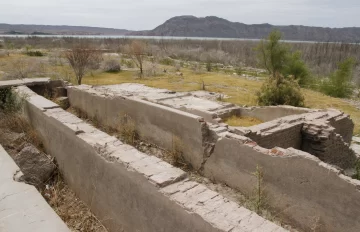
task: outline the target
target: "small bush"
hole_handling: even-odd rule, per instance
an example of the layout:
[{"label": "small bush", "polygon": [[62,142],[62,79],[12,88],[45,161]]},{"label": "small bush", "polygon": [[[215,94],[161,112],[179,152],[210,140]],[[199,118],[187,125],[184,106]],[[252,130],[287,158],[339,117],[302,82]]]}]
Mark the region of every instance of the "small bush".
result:
[{"label": "small bush", "polygon": [[172,59],[168,57],[163,59],[162,59],[158,62],[161,64],[170,66],[174,66],[175,65],[175,61]]},{"label": "small bush", "polygon": [[235,70],[236,74],[240,76],[244,73],[245,70],[241,67],[237,67]]},{"label": "small bush", "polygon": [[30,56],[34,56],[39,57],[45,56],[45,54],[40,51],[28,51],[27,50],[26,55]]},{"label": "small bush", "polygon": [[327,95],[334,97],[343,98],[351,97],[353,93],[354,89],[354,85],[351,82],[353,75],[353,71],[355,63],[355,62],[352,58],[348,58],[350,59],[347,59],[343,62],[339,63],[338,68],[338,70],[333,73],[330,77],[321,81],[319,85],[320,91]]},{"label": "small bush", "polygon": [[135,66],[134,62],[131,60],[125,59],[121,59],[121,64],[127,67],[128,68],[134,68]]},{"label": "small bush", "polygon": [[295,80],[297,80],[300,86],[304,87],[309,85],[312,79],[309,71],[305,63],[301,58],[301,54],[298,50],[297,52],[288,55],[287,64],[284,68],[283,72],[284,76],[293,76]]},{"label": "small bush", "polygon": [[358,160],[355,165],[355,172],[356,172],[354,176],[352,177],[355,179],[356,179],[360,180],[360,160]]},{"label": "small bush", "polygon": [[23,102],[21,98],[19,98],[12,92],[11,88],[3,88],[5,89],[0,89],[0,109],[5,113],[14,113],[20,110],[22,107]]},{"label": "small bush", "polygon": [[259,105],[267,106],[276,105],[286,105],[297,106],[299,107],[304,106],[304,98],[301,92],[300,87],[297,82],[292,78],[288,78],[278,77],[276,78],[269,78],[264,84],[261,89],[257,94],[258,100]]},{"label": "small bush", "polygon": [[119,135],[123,141],[127,144],[132,145],[134,145],[137,138],[136,126],[135,122],[129,115],[125,114],[124,116],[120,117],[121,121],[119,126],[117,130],[119,131]]},{"label": "small bush", "polygon": [[206,70],[209,72],[211,72],[213,68],[212,65],[211,61],[208,60],[206,63]]},{"label": "small bush", "polygon": [[116,73],[120,71],[121,71],[121,69],[119,61],[117,59],[111,58],[113,59],[106,59],[103,63],[103,70],[106,72],[112,73]]}]

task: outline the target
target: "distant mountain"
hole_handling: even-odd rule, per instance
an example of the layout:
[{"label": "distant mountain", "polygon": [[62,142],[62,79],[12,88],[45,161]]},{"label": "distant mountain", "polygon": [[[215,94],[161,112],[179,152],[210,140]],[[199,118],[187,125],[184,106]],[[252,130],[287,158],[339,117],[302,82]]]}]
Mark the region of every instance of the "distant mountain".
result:
[{"label": "distant mountain", "polygon": [[76,26],[62,26],[40,25],[24,25],[0,24],[0,34],[8,34],[53,35],[126,35],[149,36],[166,36],[189,37],[205,37],[228,38],[259,39],[265,38],[272,30],[277,29],[283,33],[283,39],[288,40],[306,41],[341,42],[348,42],[355,43],[360,42],[360,28],[356,27],[340,28],[329,28],[291,25],[289,26],[278,26],[267,24],[255,24],[249,25],[237,22],[233,22],[214,16],[199,18],[192,16],[178,16],[170,19],[161,25],[152,30],[144,31],[133,31],[121,29],[94,27]]},{"label": "distant mountain", "polygon": [[208,37],[231,38],[260,39],[266,37],[272,30],[277,29],[283,33],[283,39],[288,40],[313,41],[352,42],[360,42],[360,28],[355,27],[349,28],[325,28],[321,27],[299,26],[292,25],[288,26],[276,26],[268,24],[257,24],[249,25],[237,22],[233,22],[214,16],[210,16],[202,18],[198,18],[193,16],[178,16],[168,20],[163,24],[150,31],[129,32],[129,34],[134,35],[157,36],[170,36],[193,37]]},{"label": "distant mountain", "polygon": [[74,26],[70,26],[62,25],[64,26],[41,25],[35,25],[13,24],[0,24],[0,34],[20,34],[43,35],[99,35],[123,35],[130,32],[130,31],[122,29],[104,28],[96,27]]}]

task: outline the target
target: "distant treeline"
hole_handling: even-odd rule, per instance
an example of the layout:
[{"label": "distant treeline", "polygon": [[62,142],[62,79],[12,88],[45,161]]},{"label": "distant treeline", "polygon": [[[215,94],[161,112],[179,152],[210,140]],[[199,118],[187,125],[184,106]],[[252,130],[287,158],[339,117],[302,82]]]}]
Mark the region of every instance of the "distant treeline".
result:
[{"label": "distant treeline", "polygon": [[[234,66],[245,66],[258,67],[257,58],[257,53],[255,50],[260,41],[202,40],[198,40],[184,39],[180,40],[152,39],[143,39],[147,45],[147,50],[148,54],[158,58],[169,57],[177,59],[205,62],[221,63]],[[339,62],[345,60],[346,58],[353,57],[357,63],[360,59],[360,44],[336,43],[324,43],[292,42],[286,44],[294,51],[299,50],[303,59],[315,76],[327,76],[336,69]],[[10,49],[18,49],[30,46],[36,49],[69,48],[78,43],[87,43],[92,46],[116,52],[123,52],[133,39],[125,38],[75,38],[71,37],[53,38],[43,38],[34,36],[30,36],[25,38],[3,38],[6,47]],[[360,74],[359,65],[356,63],[355,77],[358,78]]]}]

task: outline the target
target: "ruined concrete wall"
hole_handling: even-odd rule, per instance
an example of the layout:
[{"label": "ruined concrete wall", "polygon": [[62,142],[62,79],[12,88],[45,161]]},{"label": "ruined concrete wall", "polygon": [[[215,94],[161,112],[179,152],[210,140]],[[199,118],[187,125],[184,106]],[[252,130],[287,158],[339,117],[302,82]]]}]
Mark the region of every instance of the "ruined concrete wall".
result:
[{"label": "ruined concrete wall", "polygon": [[30,232],[46,232],[50,231],[57,232],[70,232],[66,225],[48,204],[34,186],[19,182],[19,180],[23,174],[20,169],[13,160],[6,152],[0,144],[0,231],[13,232],[25,231]]},{"label": "ruined concrete wall", "polygon": [[350,144],[352,139],[354,127],[354,123],[353,122],[349,117],[348,115],[344,114],[343,114],[329,120],[330,125],[334,127],[335,129],[335,133],[340,134],[345,142],[349,144]]},{"label": "ruined concrete wall", "polygon": [[[243,231],[248,232],[257,230],[262,231],[286,231],[274,224],[265,220],[254,213],[228,200],[217,193],[208,189],[203,185],[187,180],[184,172],[154,157],[148,156],[110,136],[98,130],[71,114],[59,108],[54,108],[53,103],[37,96],[30,96],[25,107],[25,114],[30,122],[43,138],[45,147],[48,153],[55,157],[67,182],[76,193],[91,209],[108,229],[115,232],[123,231],[158,232],[176,231],[189,232],[214,232]],[[21,91],[27,91],[23,87]]]},{"label": "ruined concrete wall", "polygon": [[[292,147],[296,149],[300,149],[302,144],[302,137],[301,132],[302,126],[302,122],[298,122],[293,124],[285,124],[287,123],[282,124],[281,121],[278,125],[277,123],[273,124],[270,122],[266,123],[255,126],[248,128],[249,132],[244,135],[249,138],[257,142],[261,147],[272,149],[275,145],[279,147],[286,148]],[[272,125],[266,126],[271,123]]]},{"label": "ruined concrete wall", "polygon": [[257,166],[261,167],[264,175],[263,184],[265,203],[281,212],[282,216],[292,221],[305,231],[311,231],[311,228],[318,226],[315,231],[333,232],[338,231],[351,232],[360,230],[360,182],[345,176],[310,154],[293,149],[274,149],[270,150],[259,147],[247,138],[229,133],[226,137],[222,138],[216,143],[214,152],[204,165],[204,175],[212,179],[238,189],[253,198],[257,179],[254,174]]},{"label": "ruined concrete wall", "polygon": [[241,108],[240,111],[240,116],[247,116],[257,118],[265,122],[274,120],[282,117],[306,113],[313,111],[313,110],[306,108],[295,107],[289,106],[269,106],[265,107],[257,107]]},{"label": "ruined concrete wall", "polygon": [[349,146],[349,144],[345,143],[341,135],[336,133],[336,129],[323,122],[319,121],[309,123],[305,123],[302,129],[303,141],[302,150],[316,156],[321,160],[327,163],[332,164],[344,169],[354,168],[357,158],[355,153]]},{"label": "ruined concrete wall", "polygon": [[105,125],[116,129],[121,121],[121,117],[125,115],[129,116],[134,121],[137,131],[142,139],[146,140],[172,151],[174,144],[174,138],[179,139],[181,148],[187,161],[191,163],[195,169],[200,169],[204,154],[203,142],[203,135],[206,124],[201,117],[197,116],[161,105],[138,99],[118,96],[106,95],[96,92],[85,91],[75,88],[68,88],[68,94],[70,105],[79,109],[87,114],[90,118],[95,118]]}]

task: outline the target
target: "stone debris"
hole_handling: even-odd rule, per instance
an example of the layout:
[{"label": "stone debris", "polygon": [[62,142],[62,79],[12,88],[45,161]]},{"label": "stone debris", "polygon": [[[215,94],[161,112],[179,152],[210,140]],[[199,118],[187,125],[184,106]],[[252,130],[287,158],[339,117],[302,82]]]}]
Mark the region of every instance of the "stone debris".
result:
[{"label": "stone debris", "polygon": [[53,175],[56,170],[56,167],[52,160],[43,153],[38,150],[37,148],[30,144],[25,144],[23,149],[13,158],[17,164],[21,169],[24,174],[20,180],[39,188],[45,184]]}]

